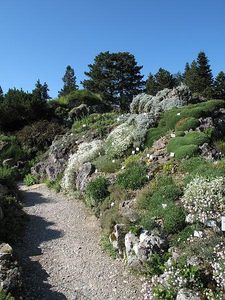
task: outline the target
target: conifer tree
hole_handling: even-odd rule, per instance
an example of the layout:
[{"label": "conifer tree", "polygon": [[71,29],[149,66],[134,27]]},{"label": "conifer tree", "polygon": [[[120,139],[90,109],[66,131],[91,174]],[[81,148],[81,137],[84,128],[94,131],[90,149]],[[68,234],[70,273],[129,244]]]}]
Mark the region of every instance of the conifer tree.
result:
[{"label": "conifer tree", "polygon": [[225,101],[225,74],[222,70],[221,72],[219,72],[215,79],[214,84],[214,97],[218,99],[224,99]]},{"label": "conifer tree", "polygon": [[157,94],[158,90],[158,86],[154,75],[150,73],[146,82],[146,93],[150,95],[154,95],[153,96]]},{"label": "conifer tree", "polygon": [[3,100],[4,96],[4,95],[1,85],[0,87],[0,101]]},{"label": "conifer tree", "polygon": [[160,68],[156,74],[155,73],[155,77],[158,88],[159,91],[164,89],[167,88],[171,89],[172,88],[175,86],[175,81],[172,74],[168,71],[166,69]]},{"label": "conifer tree", "polygon": [[210,68],[209,61],[205,53],[202,51],[203,52],[199,52],[197,59],[198,80],[198,92],[204,94],[211,89],[212,89],[213,81],[213,77],[212,72]]},{"label": "conifer tree", "polygon": [[41,102],[45,102],[47,99],[51,99],[50,98],[48,94],[49,89],[47,84],[45,81],[43,85],[42,85],[39,79],[38,79],[35,85],[35,89],[32,92],[32,94],[36,101],[37,100]]},{"label": "conifer tree", "polygon": [[76,83],[76,78],[74,70],[69,64],[66,69],[65,74],[62,79],[64,83],[64,84],[63,88],[59,91],[58,96],[63,96],[67,95],[72,92],[78,90],[78,87]]},{"label": "conifer tree", "polygon": [[193,93],[195,93],[199,92],[199,76],[197,63],[195,60],[191,63],[190,67],[189,64],[186,64],[184,75],[184,82],[190,89]]}]

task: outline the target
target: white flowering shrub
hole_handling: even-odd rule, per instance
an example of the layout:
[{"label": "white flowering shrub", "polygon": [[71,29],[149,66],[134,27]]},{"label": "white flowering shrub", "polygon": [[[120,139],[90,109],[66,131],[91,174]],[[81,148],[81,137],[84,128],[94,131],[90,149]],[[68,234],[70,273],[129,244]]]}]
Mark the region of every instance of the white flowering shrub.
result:
[{"label": "white flowering shrub", "polygon": [[193,221],[199,221],[203,223],[207,223],[207,221],[215,220],[219,222],[221,218],[222,213],[224,213],[225,209],[225,179],[222,177],[211,178],[211,179],[198,176],[192,180],[187,186],[181,199],[182,204],[186,210],[190,215],[190,219]]},{"label": "white flowering shrub", "polygon": [[127,121],[123,123],[114,129],[109,135],[106,140],[105,147],[105,151],[107,156],[112,157],[121,157],[127,149],[132,148],[140,147],[143,142],[144,142],[147,131],[149,127],[155,125],[155,120],[151,114],[141,114],[139,115],[130,115]]},{"label": "white flowering shrub", "polygon": [[62,181],[61,185],[64,190],[73,190],[75,189],[75,185],[76,173],[81,165],[85,163],[85,162],[89,162],[97,158],[102,150],[103,148],[103,142],[100,140],[95,140],[87,144],[86,142],[85,142],[79,145],[78,150],[76,153],[71,155],[68,161],[67,167],[66,167]]},{"label": "white flowering shrub", "polygon": [[220,288],[225,289],[225,243],[223,243],[221,242],[220,244],[216,245],[214,249],[214,253],[215,257],[212,264],[213,270],[213,277],[217,284],[218,288]]}]

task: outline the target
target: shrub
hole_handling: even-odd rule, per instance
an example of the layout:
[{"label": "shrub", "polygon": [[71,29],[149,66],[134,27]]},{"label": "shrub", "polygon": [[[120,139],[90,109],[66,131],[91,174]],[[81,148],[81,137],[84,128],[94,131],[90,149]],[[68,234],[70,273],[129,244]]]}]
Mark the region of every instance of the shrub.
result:
[{"label": "shrub", "polygon": [[108,189],[109,183],[107,179],[104,177],[100,176],[98,177],[87,184],[86,191],[85,190],[87,204],[91,206],[91,207],[95,207],[103,201],[109,194]]},{"label": "shrub", "polygon": [[57,176],[59,177],[55,180],[47,180],[46,183],[47,187],[54,190],[57,194],[58,193],[61,191],[61,184],[62,174],[61,176]]},{"label": "shrub", "polygon": [[118,160],[113,159],[113,160],[109,158],[106,156],[99,156],[93,163],[96,167],[96,168],[102,172],[107,173],[114,173],[120,169],[121,167],[121,161],[117,159]]},{"label": "shrub", "polygon": [[15,173],[13,169],[5,167],[0,167],[0,184],[9,184],[9,185],[13,183],[15,180]]},{"label": "shrub", "polygon": [[200,123],[198,119],[191,117],[186,117],[188,118],[184,118],[180,120],[176,123],[175,129],[179,131],[189,131],[190,129],[194,129],[193,130],[197,128],[198,127]]},{"label": "shrub", "polygon": [[160,126],[156,128],[150,128],[147,132],[145,142],[145,147],[152,147],[153,143],[159,139],[167,133],[167,128],[165,127],[160,127]]},{"label": "shrub", "polygon": [[124,162],[125,169],[126,168],[127,168],[134,164],[138,163],[140,161],[143,154],[144,153],[139,152],[138,154],[131,155],[126,158]]},{"label": "shrub", "polygon": [[212,179],[203,177],[197,176],[188,184],[184,192],[184,194],[181,200],[187,212],[192,215],[195,221],[199,221],[204,223],[208,220],[220,220],[221,216],[225,209],[225,195],[224,186],[225,182],[223,177],[217,177]]},{"label": "shrub", "polygon": [[135,190],[141,188],[147,181],[147,170],[145,165],[136,163],[129,167],[124,171],[119,174],[118,174],[116,182],[118,185],[126,189],[130,189]]},{"label": "shrub", "polygon": [[216,140],[218,141],[214,141],[214,143],[219,152],[221,152],[224,156],[225,152],[225,141],[221,140]]},{"label": "shrub", "polygon": [[30,151],[35,153],[40,151],[44,151],[48,149],[55,137],[60,134],[65,133],[65,129],[60,125],[58,123],[50,122],[46,120],[41,120],[37,122],[36,122],[31,125],[26,126],[21,130],[17,132],[17,137],[22,146]]},{"label": "shrub", "polygon": [[24,179],[24,184],[28,186],[34,185],[34,184],[38,183],[38,182],[37,178],[33,175],[31,174],[27,174]]},{"label": "shrub", "polygon": [[194,145],[185,145],[180,147],[176,150],[175,155],[175,157],[178,159],[184,159],[182,158],[192,157],[196,155],[197,155],[198,151],[198,146]]},{"label": "shrub", "polygon": [[9,294],[6,294],[1,288],[0,290],[0,300],[14,300],[16,299]]},{"label": "shrub", "polygon": [[165,232],[165,233],[170,234],[176,233],[183,229],[185,226],[185,214],[182,208],[174,204],[170,204],[172,205],[168,205],[162,213],[163,219],[163,228]]},{"label": "shrub", "polygon": [[185,227],[181,231],[176,234],[174,234],[170,240],[170,245],[173,246],[177,246],[188,241],[187,240],[192,234],[193,236],[194,231],[196,227],[195,225],[189,225]]},{"label": "shrub", "polygon": [[97,105],[103,102],[103,101],[100,95],[93,93],[87,90],[77,90],[79,91],[74,91],[69,94],[65,96],[60,97],[57,101],[60,105],[64,106],[68,106],[72,107],[77,106],[81,104],[93,105]]}]

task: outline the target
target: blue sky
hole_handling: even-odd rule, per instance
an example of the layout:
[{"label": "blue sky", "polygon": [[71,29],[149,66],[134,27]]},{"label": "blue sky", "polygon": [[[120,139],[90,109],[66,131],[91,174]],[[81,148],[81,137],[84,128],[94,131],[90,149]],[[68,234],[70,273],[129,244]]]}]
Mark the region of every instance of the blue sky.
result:
[{"label": "blue sky", "polygon": [[204,50],[209,58],[214,75],[221,70],[225,70],[225,0],[219,0],[38,0],[0,0],[0,84],[5,92],[10,87],[22,88],[26,90],[32,90],[37,79],[48,82],[51,97],[55,97],[62,86],[62,77],[66,67],[69,63],[75,70],[78,82],[84,79],[84,71],[88,70],[87,65],[93,62],[94,57],[101,51],[115,52],[120,51],[128,51],[134,54],[139,65],[143,65],[143,74],[147,76],[149,72],[155,73],[160,66],[174,73],[182,71],[186,62],[195,59],[199,51]]}]

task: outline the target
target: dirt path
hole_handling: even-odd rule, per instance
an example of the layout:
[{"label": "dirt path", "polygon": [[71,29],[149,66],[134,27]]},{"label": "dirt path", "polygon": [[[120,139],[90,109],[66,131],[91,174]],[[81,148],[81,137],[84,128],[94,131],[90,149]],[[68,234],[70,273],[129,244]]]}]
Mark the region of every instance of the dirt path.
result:
[{"label": "dirt path", "polygon": [[[27,189],[25,192],[24,209],[30,217],[23,239],[16,247],[16,251],[24,270],[24,280],[26,288],[25,293],[25,299],[29,299],[42,300],[46,299],[93,300],[123,300],[142,299],[140,292],[141,285],[139,280],[129,273],[122,262],[118,260],[114,260],[106,255],[99,246],[100,232],[100,228],[98,222],[94,216],[91,216],[83,204],[77,200],[70,200],[63,196],[50,191],[43,185],[38,185]],[[26,190],[22,185],[21,189]]]}]

